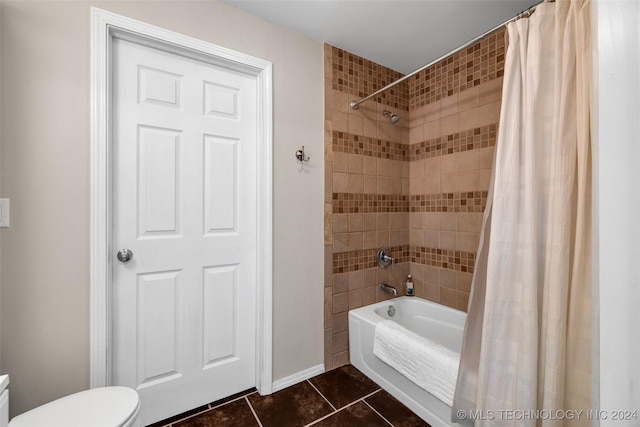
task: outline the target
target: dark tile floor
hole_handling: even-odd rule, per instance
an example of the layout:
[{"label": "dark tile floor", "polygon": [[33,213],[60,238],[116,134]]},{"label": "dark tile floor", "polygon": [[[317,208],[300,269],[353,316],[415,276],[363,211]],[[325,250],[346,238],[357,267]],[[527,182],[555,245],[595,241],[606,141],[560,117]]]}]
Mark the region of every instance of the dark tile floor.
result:
[{"label": "dark tile floor", "polygon": [[238,427],[252,426],[273,427],[301,427],[306,426],[329,427],[377,427],[410,427],[414,426],[429,427],[429,425],[350,364],[346,365],[297,384],[267,396],[260,396],[255,389],[249,390],[152,425],[151,427]]}]

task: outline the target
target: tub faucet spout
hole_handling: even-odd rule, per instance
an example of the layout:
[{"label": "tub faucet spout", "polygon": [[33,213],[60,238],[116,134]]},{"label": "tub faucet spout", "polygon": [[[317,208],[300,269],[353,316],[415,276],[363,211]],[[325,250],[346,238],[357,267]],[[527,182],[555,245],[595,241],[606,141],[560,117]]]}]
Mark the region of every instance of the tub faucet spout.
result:
[{"label": "tub faucet spout", "polygon": [[395,287],[390,285],[385,282],[383,282],[382,284],[381,282],[380,288],[383,293],[390,293],[394,295],[392,296],[398,296],[398,293]]}]

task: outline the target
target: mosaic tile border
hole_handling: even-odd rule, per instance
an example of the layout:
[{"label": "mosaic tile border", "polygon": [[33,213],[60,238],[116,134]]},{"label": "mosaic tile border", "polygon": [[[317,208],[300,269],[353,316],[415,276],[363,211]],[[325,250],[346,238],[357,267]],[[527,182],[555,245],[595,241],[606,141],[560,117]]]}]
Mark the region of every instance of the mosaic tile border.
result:
[{"label": "mosaic tile border", "polygon": [[[474,45],[447,58],[383,93],[374,97],[374,101],[402,110],[408,111],[439,100],[503,76],[506,46],[505,39],[505,29],[501,28]],[[332,88],[359,97],[364,97],[402,77],[403,74],[331,45],[332,56]]]},{"label": "mosaic tile border", "polygon": [[435,157],[487,147],[496,146],[498,124],[492,124],[476,128],[466,130],[437,138],[431,139],[410,145],[409,153],[411,161]]},{"label": "mosaic tile border", "polygon": [[379,158],[405,161],[409,161],[409,145],[390,141],[353,134],[346,132],[333,131],[332,137],[333,139],[333,147],[334,152],[339,152],[351,154],[356,154]]},{"label": "mosaic tile border", "polygon": [[409,109],[411,110],[447,97],[486,82],[503,76],[504,72],[505,46],[505,29],[502,28],[489,35],[479,42],[447,58],[409,79]]},{"label": "mosaic tile border", "polygon": [[348,213],[346,214],[369,213],[406,213],[410,211],[409,196],[393,194],[370,194],[348,193],[333,193],[333,213],[336,214]]},{"label": "mosaic tile border", "polygon": [[[338,274],[378,267],[375,259],[378,248],[358,250],[336,253],[333,254],[333,274]],[[395,264],[409,262],[410,258],[410,249],[409,245],[403,245],[399,246],[393,246],[389,248],[391,255],[395,260]]]},{"label": "mosaic tile border", "polygon": [[416,246],[409,247],[410,257],[410,261],[416,263],[424,265],[443,268],[462,272],[473,273],[475,265],[476,254],[468,252]]},{"label": "mosaic tile border", "polygon": [[463,192],[441,193],[418,195],[410,195],[410,212],[473,212],[480,213],[485,211],[488,195],[488,191],[476,191],[474,192]]},{"label": "mosaic tile border", "polygon": [[[437,267],[457,271],[469,273],[474,273],[476,254],[474,253],[418,246],[402,245],[390,247],[391,255],[396,261],[396,264],[411,262],[423,265]],[[332,261],[333,274],[339,274],[368,269],[377,267],[375,256],[378,249],[368,249],[334,253]]]},{"label": "mosaic tile border", "polygon": [[481,213],[485,211],[488,195],[488,191],[474,191],[470,192],[460,192],[438,193],[419,195],[369,194],[353,193],[332,193],[332,213],[337,214],[395,213],[444,212]]},{"label": "mosaic tile border", "polygon": [[416,143],[410,145],[357,135],[346,132],[332,131],[332,147],[335,152],[362,155],[379,158],[404,161],[413,161],[493,146],[496,146],[498,123],[465,130]]},{"label": "mosaic tile border", "polygon": [[[403,74],[331,45],[332,55],[332,85],[333,89],[348,93],[360,98],[367,96],[381,88],[401,78]],[[405,111],[409,110],[408,102],[409,96],[408,82],[403,82],[372,99],[375,101]]]}]

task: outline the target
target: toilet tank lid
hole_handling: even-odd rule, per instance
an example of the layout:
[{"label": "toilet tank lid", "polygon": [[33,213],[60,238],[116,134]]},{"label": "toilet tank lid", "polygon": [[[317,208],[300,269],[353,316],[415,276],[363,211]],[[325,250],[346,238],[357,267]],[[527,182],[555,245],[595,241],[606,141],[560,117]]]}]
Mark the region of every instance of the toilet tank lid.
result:
[{"label": "toilet tank lid", "polygon": [[114,386],[87,390],[67,396],[38,407],[11,420],[10,427],[28,427],[39,426],[60,427],[84,427],[88,426],[99,427],[118,427],[123,425],[137,412],[139,405],[139,396],[135,390],[125,387]]}]

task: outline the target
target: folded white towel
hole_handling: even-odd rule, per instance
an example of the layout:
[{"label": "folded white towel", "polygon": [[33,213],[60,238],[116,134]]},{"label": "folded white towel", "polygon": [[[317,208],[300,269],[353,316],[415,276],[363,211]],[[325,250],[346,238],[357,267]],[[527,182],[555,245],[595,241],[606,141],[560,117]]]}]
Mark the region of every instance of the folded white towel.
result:
[{"label": "folded white towel", "polygon": [[413,332],[391,320],[385,320],[377,323],[375,331],[374,347],[373,352],[380,359],[394,368],[410,380],[448,405],[452,407],[459,365],[460,354],[453,351]]}]

